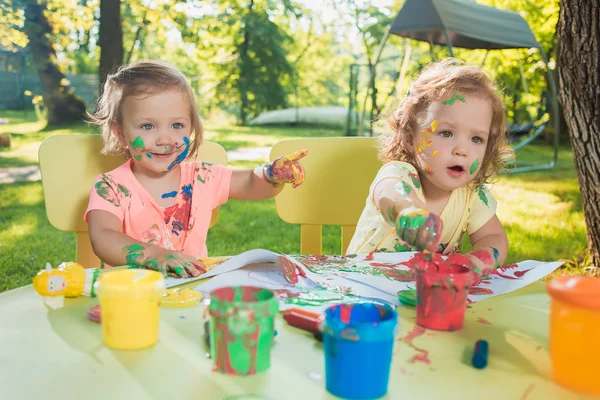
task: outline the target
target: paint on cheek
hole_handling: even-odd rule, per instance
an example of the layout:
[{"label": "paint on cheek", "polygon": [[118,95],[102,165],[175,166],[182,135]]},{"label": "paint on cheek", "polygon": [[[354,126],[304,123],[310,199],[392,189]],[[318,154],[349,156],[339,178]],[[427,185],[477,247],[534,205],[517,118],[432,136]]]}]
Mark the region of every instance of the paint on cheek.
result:
[{"label": "paint on cheek", "polygon": [[470,174],[474,174],[479,166],[479,159],[476,159],[472,164],[470,168]]},{"label": "paint on cheek", "polygon": [[138,161],[142,160],[141,159],[141,156],[140,155],[137,155],[133,157]]},{"label": "paint on cheek", "polygon": [[436,156],[438,153],[437,149],[436,151],[435,149],[432,154],[432,157]]},{"label": "paint on cheek", "polygon": [[131,145],[133,149],[139,148],[142,149],[144,148],[144,143],[141,137],[139,136],[138,136],[133,140],[135,141],[130,142]]},{"label": "paint on cheek", "polygon": [[152,158],[152,154],[150,153],[146,153],[146,155],[148,158]]},{"label": "paint on cheek", "polygon": [[182,162],[188,155],[190,142],[188,137],[184,137],[183,140],[186,147],[185,148],[182,153],[180,153],[174,161],[169,165],[168,170],[170,170],[175,166]]}]

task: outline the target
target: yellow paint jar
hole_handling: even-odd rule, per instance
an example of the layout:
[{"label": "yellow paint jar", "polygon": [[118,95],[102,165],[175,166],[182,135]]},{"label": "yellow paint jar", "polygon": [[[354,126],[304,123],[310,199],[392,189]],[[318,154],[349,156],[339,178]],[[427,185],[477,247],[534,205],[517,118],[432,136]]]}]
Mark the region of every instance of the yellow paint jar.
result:
[{"label": "yellow paint jar", "polygon": [[600,381],[597,375],[600,368],[600,342],[598,338],[600,331],[600,278],[585,276],[563,276],[551,280],[546,287],[551,297],[550,316],[550,350],[554,381],[570,389],[583,393],[600,395]]},{"label": "yellow paint jar", "polygon": [[102,326],[104,342],[110,348],[122,350],[135,350],[153,346],[158,341],[159,315],[160,302],[165,289],[165,283],[162,275],[155,271],[140,269],[124,269],[126,270],[109,271],[101,274],[95,286],[100,301]]}]

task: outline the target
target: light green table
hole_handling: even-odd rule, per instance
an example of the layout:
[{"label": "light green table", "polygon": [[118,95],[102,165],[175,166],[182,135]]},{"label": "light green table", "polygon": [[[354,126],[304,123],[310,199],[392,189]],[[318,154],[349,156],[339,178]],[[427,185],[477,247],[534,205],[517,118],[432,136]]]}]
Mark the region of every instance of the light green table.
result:
[{"label": "light green table", "polygon": [[[287,326],[280,317],[275,321],[278,332],[272,354],[272,368],[265,373],[251,377],[229,377],[211,371],[211,360],[207,358],[203,337],[204,308],[161,309],[160,341],[153,349],[131,352],[113,351],[103,345],[100,325],[86,320],[86,313],[98,300],[85,297],[65,300],[65,307],[57,311],[48,310],[30,285],[0,295],[0,399],[178,399],[283,399],[314,400],[335,398],[326,392],[322,346],[309,334]],[[549,300],[542,283],[536,283],[513,294],[494,298],[474,305],[468,309],[464,329],[453,333],[429,331],[413,340],[414,346],[428,350],[431,364],[409,362],[418,351],[401,341],[396,341],[387,399],[568,399],[583,398],[556,385],[551,381],[548,348],[548,318]],[[487,339],[490,344],[489,366],[483,370],[476,370],[469,363],[474,344],[477,339]],[[414,308],[400,307],[400,339],[414,328]],[[260,395],[256,397],[237,396],[252,393]]]}]

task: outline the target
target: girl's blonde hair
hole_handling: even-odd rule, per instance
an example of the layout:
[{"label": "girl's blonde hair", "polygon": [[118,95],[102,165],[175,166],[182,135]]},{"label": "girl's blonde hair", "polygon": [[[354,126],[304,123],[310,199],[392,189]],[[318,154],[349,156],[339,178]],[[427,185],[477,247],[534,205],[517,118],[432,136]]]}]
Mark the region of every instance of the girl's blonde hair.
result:
[{"label": "girl's blonde hair", "polygon": [[98,126],[101,130],[104,146],[101,153],[107,155],[122,155],[126,158],[131,158],[131,154],[117,135],[113,133],[113,128],[116,123],[121,124],[123,116],[121,108],[126,97],[130,96],[145,95],[150,96],[169,90],[178,89],[187,95],[190,106],[190,115],[193,131],[190,140],[189,152],[186,159],[194,158],[203,139],[203,129],[193,91],[185,76],[174,67],[166,63],[155,61],[143,61],[136,63],[119,67],[115,73],[109,74],[103,87],[103,93],[97,102],[94,114],[88,114],[90,123]]},{"label": "girl's blonde hair", "polygon": [[406,146],[409,135],[413,134],[426,117],[432,103],[446,97],[450,97],[457,93],[463,95],[474,94],[482,96],[489,101],[492,109],[492,121],[484,159],[480,170],[472,183],[476,186],[486,183],[490,183],[505,167],[506,162],[512,158],[513,151],[505,145],[506,130],[504,105],[498,93],[495,83],[485,73],[482,69],[476,66],[467,65],[459,60],[450,58],[442,61],[429,64],[412,84],[409,92],[392,115],[387,119],[392,132],[381,136],[379,140],[379,157],[383,162],[398,161],[404,161],[416,165],[416,159],[415,154],[411,153]]}]

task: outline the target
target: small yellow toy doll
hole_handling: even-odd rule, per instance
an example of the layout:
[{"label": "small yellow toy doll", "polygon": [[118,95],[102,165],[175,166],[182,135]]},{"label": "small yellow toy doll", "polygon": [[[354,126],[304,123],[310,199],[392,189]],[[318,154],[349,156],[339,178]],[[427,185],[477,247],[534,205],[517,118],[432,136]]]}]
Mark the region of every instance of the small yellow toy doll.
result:
[{"label": "small yellow toy doll", "polygon": [[45,269],[40,271],[33,279],[33,286],[37,293],[43,296],[45,304],[61,307],[64,303],[64,297],[77,297],[83,294],[88,296],[95,297],[94,289],[94,284],[98,277],[100,271],[96,268],[90,269],[85,269],[80,264],[73,262],[63,262],[55,269],[47,262]]}]

